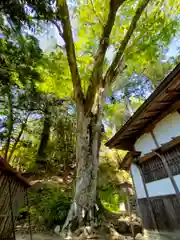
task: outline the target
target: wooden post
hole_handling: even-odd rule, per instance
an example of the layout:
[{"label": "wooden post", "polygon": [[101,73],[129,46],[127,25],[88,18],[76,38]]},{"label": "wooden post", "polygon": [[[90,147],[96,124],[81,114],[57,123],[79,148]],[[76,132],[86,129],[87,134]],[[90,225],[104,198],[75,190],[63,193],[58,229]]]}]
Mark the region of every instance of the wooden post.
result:
[{"label": "wooden post", "polygon": [[148,203],[150,212],[154,227],[156,228],[154,229],[158,231],[158,227],[156,221],[153,209],[149,195],[145,181],[144,176],[141,169],[138,167],[138,168],[140,172],[141,177],[142,177],[144,189],[145,189],[146,196]]},{"label": "wooden post", "polygon": [[[139,202],[138,201],[136,188],[135,183],[133,177],[132,171],[130,167],[130,174],[133,182],[135,193],[136,203],[138,210],[139,215],[140,213],[140,217],[142,220],[142,214],[139,206]],[[142,223],[142,228],[144,228],[143,225],[143,220]]]},{"label": "wooden post", "polygon": [[132,219],[132,215],[131,208],[129,200],[129,195],[128,186],[126,186],[126,190],[127,200],[128,212],[129,218],[130,216],[130,221],[131,231],[133,239],[135,239],[134,224],[133,226]]}]

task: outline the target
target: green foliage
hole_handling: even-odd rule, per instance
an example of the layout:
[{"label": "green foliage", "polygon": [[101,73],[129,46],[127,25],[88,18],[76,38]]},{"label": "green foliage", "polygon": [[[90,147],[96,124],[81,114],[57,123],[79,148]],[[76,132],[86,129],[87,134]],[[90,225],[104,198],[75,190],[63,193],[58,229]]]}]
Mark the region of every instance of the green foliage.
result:
[{"label": "green foliage", "polygon": [[72,116],[68,115],[70,116],[64,116],[60,117],[54,122],[53,129],[53,137],[52,139],[49,143],[47,151],[49,151],[49,157],[51,160],[54,166],[56,166],[63,165],[64,169],[70,164],[74,163],[75,162],[75,158],[76,128],[76,119]]},{"label": "green foliage", "polygon": [[71,81],[69,68],[67,64],[66,58],[61,50],[57,49],[56,53],[53,52],[49,54],[44,54],[43,59],[42,57],[41,63],[38,67],[38,71],[43,81],[39,82],[36,83],[37,89],[42,92],[46,94],[55,94],[56,97],[59,98],[71,97],[72,93],[72,83]]},{"label": "green foliage", "polygon": [[[148,70],[158,62],[160,69],[162,69],[161,59],[163,58],[168,45],[174,36],[179,30],[179,8],[178,1],[174,0],[165,1],[157,0],[152,2],[151,2],[141,17],[125,51],[126,76],[131,76],[134,71],[141,73],[143,72],[152,80],[153,75],[148,74]],[[82,86],[85,80],[90,76],[93,65],[93,57],[96,51],[102,33],[103,27],[107,20],[109,8],[109,1],[101,1],[97,0],[93,1],[87,1],[83,0],[76,3],[72,10],[73,16],[73,26],[77,35],[77,39],[75,43],[76,51],[78,58],[79,67],[82,78]],[[110,64],[111,60],[114,56],[114,52],[118,49],[126,33],[135,12],[136,7],[139,1],[126,1],[120,8],[117,14],[114,26],[113,27],[110,39],[110,50],[106,55],[107,61],[104,61],[104,71],[107,71],[107,63]],[[156,75],[154,71],[155,76],[159,79],[160,75]]]},{"label": "green foliage", "polygon": [[63,225],[63,224],[65,220],[71,203],[71,199],[70,196],[61,189],[58,187],[52,187],[51,185],[51,188],[45,187],[41,189],[36,193],[31,193],[29,194],[30,206],[31,204],[30,211],[31,215],[34,222],[45,225],[48,228],[52,228],[57,225]]},{"label": "green foliage", "polygon": [[21,171],[26,172],[26,171],[30,171],[35,168],[36,163],[36,159],[37,147],[32,145],[31,143],[23,139],[21,139],[21,140],[16,148],[16,149],[13,155],[13,159],[11,161],[11,165],[12,163],[13,167],[21,169]]},{"label": "green foliage", "polygon": [[123,199],[123,197],[119,195],[118,189],[113,188],[111,185],[107,185],[106,187],[100,189],[99,194],[100,198],[102,203],[105,208],[112,212],[119,212],[119,205],[120,201],[124,200]]},{"label": "green foliage", "polygon": [[106,209],[107,208],[110,211],[115,212],[119,212],[119,203],[125,200],[125,196],[121,194],[121,191],[120,184],[126,182],[131,182],[129,173],[125,172],[126,171],[119,170],[119,164],[126,152],[114,150],[110,150],[103,146],[101,147],[100,156],[99,176],[98,183],[98,193],[102,203]]}]

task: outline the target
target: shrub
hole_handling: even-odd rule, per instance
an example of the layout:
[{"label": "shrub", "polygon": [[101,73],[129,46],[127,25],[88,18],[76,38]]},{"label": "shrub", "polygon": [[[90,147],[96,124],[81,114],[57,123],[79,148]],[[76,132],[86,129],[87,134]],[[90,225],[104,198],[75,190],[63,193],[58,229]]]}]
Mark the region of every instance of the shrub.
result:
[{"label": "shrub", "polygon": [[64,192],[58,187],[53,187],[49,188],[45,188],[41,189],[36,193],[31,193],[29,194],[30,206],[31,204],[30,211],[33,222],[37,222],[36,223],[45,225],[45,227],[49,229],[52,228],[57,225],[63,225],[69,210],[71,202],[71,199],[66,192]]}]

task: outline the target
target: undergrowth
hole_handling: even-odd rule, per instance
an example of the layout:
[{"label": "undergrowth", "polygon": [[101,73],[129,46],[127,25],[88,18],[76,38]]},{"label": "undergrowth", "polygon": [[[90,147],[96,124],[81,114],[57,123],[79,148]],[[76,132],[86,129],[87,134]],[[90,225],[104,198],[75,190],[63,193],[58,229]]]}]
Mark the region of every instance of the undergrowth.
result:
[{"label": "undergrowth", "polygon": [[71,203],[71,197],[61,189],[58,187],[50,187],[52,188],[47,188],[41,189],[36,193],[30,193],[29,195],[30,207],[30,211],[31,217],[33,222],[38,224],[43,225],[48,229],[52,228],[57,225],[63,225],[64,222],[68,213],[69,208]]}]

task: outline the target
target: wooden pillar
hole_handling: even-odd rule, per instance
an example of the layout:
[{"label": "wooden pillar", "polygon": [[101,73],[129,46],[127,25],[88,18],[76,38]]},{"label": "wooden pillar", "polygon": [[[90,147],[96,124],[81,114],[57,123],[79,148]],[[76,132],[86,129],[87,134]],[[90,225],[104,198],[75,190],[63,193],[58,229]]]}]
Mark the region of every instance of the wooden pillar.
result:
[{"label": "wooden pillar", "polygon": [[155,215],[153,209],[149,195],[145,181],[144,176],[141,169],[137,166],[139,170],[140,174],[142,178],[144,188],[146,196],[148,203],[149,208],[151,216],[155,230],[159,231],[158,230],[158,227],[156,221]]},{"label": "wooden pillar", "polygon": [[[160,152],[160,150],[156,150],[154,151],[156,155],[160,158],[166,171],[168,176],[170,179],[176,193],[176,195],[180,196],[180,192],[175,180],[167,163],[166,158],[165,160],[164,154],[163,156]],[[157,140],[153,131],[151,131],[151,135],[158,149],[159,147],[160,149],[160,146]]]},{"label": "wooden pillar", "polygon": [[129,200],[129,195],[128,186],[126,186],[126,190],[127,200],[128,212],[129,218],[130,216],[130,221],[131,231],[133,239],[135,239],[134,224],[133,226],[132,219],[132,215],[131,208]]},{"label": "wooden pillar", "polygon": [[133,182],[135,193],[136,203],[138,210],[139,213],[142,220],[142,215],[140,209],[138,200],[137,195],[137,193],[134,180],[131,168],[130,167],[130,172],[131,178]]}]

